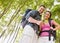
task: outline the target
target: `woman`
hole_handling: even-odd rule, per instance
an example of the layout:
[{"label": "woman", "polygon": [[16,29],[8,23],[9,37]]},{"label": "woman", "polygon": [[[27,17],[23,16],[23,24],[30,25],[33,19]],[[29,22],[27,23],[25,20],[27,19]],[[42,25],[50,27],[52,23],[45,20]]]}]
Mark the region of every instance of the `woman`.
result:
[{"label": "woman", "polygon": [[[60,25],[53,20],[51,20],[51,12],[50,11],[46,11],[44,17],[45,20],[41,22],[41,24],[40,24],[40,30],[41,32],[40,32],[40,36],[38,40],[38,43],[55,43],[55,40],[53,40],[54,37],[53,37],[52,33],[50,34],[50,32],[53,32],[49,30],[54,30],[54,31],[60,28]],[[54,29],[53,28],[51,28],[51,25],[55,25],[55,28]],[[51,25],[50,25],[49,20],[50,20],[51,23]],[[51,39],[49,39],[50,37]]]}]

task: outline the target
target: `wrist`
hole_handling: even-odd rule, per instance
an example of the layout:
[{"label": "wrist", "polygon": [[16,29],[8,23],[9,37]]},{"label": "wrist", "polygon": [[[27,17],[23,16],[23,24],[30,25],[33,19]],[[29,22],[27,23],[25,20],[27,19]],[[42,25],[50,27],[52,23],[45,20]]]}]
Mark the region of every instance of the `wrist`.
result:
[{"label": "wrist", "polygon": [[41,24],[41,21],[37,21],[36,24],[39,25]]}]

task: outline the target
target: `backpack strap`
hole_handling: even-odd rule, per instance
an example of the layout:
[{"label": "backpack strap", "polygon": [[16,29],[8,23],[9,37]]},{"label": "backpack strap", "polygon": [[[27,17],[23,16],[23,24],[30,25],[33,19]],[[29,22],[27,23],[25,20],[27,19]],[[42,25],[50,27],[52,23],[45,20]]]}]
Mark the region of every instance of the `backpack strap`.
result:
[{"label": "backpack strap", "polygon": [[25,25],[29,22],[26,20],[26,15],[31,11],[33,10],[31,9],[27,9],[25,12],[24,16],[22,18],[21,24],[24,29]]},{"label": "backpack strap", "polygon": [[[51,40],[51,33],[53,35],[54,39],[53,40],[57,39],[56,38],[56,30],[54,30],[50,29],[49,34],[49,40]],[[55,27],[55,25],[52,25],[51,22],[53,19],[49,19],[49,23],[50,27],[56,28]]]},{"label": "backpack strap", "polygon": [[[49,35],[49,42],[51,39],[51,34],[52,30],[50,28]],[[52,26],[51,23],[51,19],[49,19],[49,23],[50,27]]]}]

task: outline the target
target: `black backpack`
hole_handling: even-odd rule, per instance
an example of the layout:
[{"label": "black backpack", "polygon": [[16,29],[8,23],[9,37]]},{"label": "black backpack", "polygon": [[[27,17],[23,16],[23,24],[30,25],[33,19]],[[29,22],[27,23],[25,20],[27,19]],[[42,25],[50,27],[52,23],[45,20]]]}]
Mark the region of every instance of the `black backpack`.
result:
[{"label": "black backpack", "polygon": [[22,17],[21,24],[24,29],[25,25],[29,22],[26,20],[26,15],[33,9],[27,9],[25,12],[24,16]]},{"label": "black backpack", "polygon": [[[43,31],[41,30],[39,35],[41,35],[42,32],[48,32],[49,34],[49,42],[51,39],[51,33],[54,38],[52,39],[55,40],[56,38],[56,30],[49,29],[51,30],[47,30]],[[49,23],[51,27],[55,28],[55,25],[51,25],[51,20],[52,20],[54,19],[49,19]]]},{"label": "black backpack", "polygon": [[[50,29],[49,34],[49,40],[51,40],[51,33],[53,35],[54,39],[52,40],[56,40],[56,30],[54,30]],[[51,27],[55,28],[55,25],[51,25],[51,20],[52,20],[54,19],[49,19],[49,23]]]}]

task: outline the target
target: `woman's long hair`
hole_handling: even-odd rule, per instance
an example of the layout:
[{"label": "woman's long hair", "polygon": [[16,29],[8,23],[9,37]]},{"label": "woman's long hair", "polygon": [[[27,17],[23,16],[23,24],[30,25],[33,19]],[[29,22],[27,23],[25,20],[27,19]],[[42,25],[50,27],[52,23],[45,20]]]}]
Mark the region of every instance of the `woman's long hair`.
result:
[{"label": "woman's long hair", "polygon": [[52,15],[51,11],[45,11],[50,13],[50,17],[47,19],[50,20]]}]

